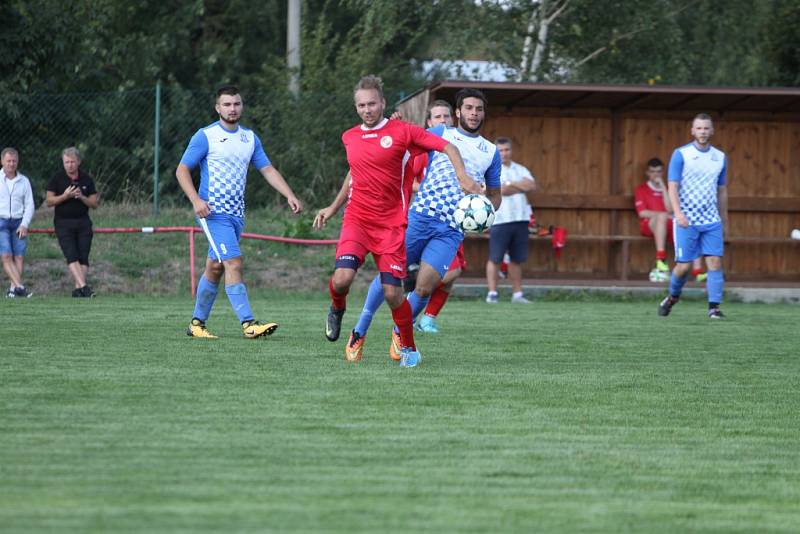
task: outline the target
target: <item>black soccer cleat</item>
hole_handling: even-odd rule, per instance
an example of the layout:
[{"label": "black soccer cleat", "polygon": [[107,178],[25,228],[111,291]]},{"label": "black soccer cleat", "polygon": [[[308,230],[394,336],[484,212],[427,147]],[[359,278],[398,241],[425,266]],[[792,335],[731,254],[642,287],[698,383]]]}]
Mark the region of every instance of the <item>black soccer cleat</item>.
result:
[{"label": "black soccer cleat", "polygon": [[658,312],[658,316],[668,316],[670,313],[673,306],[677,303],[679,299],[669,295],[663,299],[659,305]]},{"label": "black soccer cleat", "polygon": [[326,323],[326,337],[329,341],[334,342],[338,340],[340,334],[342,319],[346,309],[334,310],[333,306],[331,306],[328,313]]}]

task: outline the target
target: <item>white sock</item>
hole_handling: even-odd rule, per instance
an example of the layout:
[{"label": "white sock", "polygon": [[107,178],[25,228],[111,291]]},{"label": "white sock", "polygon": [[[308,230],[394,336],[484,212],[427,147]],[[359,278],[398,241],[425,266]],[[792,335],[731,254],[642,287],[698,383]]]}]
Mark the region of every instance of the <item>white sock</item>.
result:
[{"label": "white sock", "polygon": [[524,297],[523,296],[523,292],[521,291],[517,292],[514,292],[512,295],[512,299],[516,299]]},{"label": "white sock", "polygon": [[496,296],[498,295],[497,291],[489,291],[487,295],[488,296]]}]

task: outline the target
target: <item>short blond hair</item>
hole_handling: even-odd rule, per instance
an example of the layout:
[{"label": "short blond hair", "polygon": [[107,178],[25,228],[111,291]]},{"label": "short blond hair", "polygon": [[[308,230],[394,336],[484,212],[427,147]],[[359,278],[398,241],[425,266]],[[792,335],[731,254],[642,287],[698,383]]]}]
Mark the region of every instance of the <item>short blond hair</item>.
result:
[{"label": "short blond hair", "polygon": [[0,159],[4,158],[6,154],[11,154],[19,158],[19,156],[18,152],[15,148],[11,147],[5,147],[0,154]]},{"label": "short blond hair", "polygon": [[82,160],[80,151],[75,147],[67,147],[62,152],[62,157],[66,156],[74,158],[81,162]]},{"label": "short blond hair", "polygon": [[373,90],[377,91],[379,95],[382,100],[384,99],[383,88],[383,83],[380,77],[373,75],[366,75],[359,80],[354,89],[354,96],[360,90]]}]

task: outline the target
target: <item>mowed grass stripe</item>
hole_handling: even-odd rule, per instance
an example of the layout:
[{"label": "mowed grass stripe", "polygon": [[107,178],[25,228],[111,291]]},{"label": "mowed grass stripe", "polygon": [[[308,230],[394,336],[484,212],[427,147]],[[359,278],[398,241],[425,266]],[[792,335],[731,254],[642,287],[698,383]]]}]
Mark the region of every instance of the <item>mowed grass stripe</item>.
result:
[{"label": "mowed grass stripe", "polygon": [[[442,335],[417,335],[424,361],[420,369],[402,370],[388,359],[389,310],[380,311],[367,338],[365,361],[355,366],[342,360],[344,338],[334,345],[322,337],[327,301],[321,296],[255,292],[253,302],[258,318],[282,323],[275,335],[265,340],[244,340],[226,300],[220,297],[208,326],[223,339],[211,342],[186,338],[184,331],[193,303],[185,298],[34,299],[5,306],[14,320],[0,325],[4,349],[0,369],[0,523],[12,530],[186,530],[410,531],[653,530],[793,531],[800,522],[800,469],[795,306],[727,305],[728,322],[708,322],[702,302],[682,302],[668,319],[656,317],[654,302],[539,302],[527,307],[453,300],[441,316]],[[354,325],[361,300],[353,295],[343,329]],[[47,330],[18,326],[46,324]]]}]

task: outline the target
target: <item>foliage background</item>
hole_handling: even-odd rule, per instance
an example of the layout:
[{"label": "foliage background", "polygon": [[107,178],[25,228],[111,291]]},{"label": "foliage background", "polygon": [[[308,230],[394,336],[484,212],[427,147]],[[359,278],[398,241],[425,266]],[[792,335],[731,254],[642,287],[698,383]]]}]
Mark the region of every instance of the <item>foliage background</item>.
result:
[{"label": "foliage background", "polygon": [[[230,82],[240,85],[248,110],[244,122],[261,134],[271,159],[310,206],[326,204],[339,185],[347,167],[339,137],[358,120],[351,106],[352,85],[362,74],[375,73],[383,76],[389,105],[446,73],[444,69],[423,75],[419,65],[425,60],[483,59],[503,63],[512,79],[563,82],[761,86],[798,86],[800,79],[800,6],[795,0],[726,1],[724,11],[716,0],[603,1],[579,0],[408,0],[303,0],[300,94],[287,91],[289,74],[285,64],[286,6],[285,1],[159,0],[125,3],[108,0],[75,0],[68,9],[53,0],[11,0],[0,4],[0,66],[5,74],[0,80],[0,144],[21,150],[21,171],[31,177],[41,198],[47,178],[59,167],[59,152],[73,144],[84,150],[84,168],[94,175],[107,200],[142,202],[151,200],[154,148],[155,82],[162,82],[160,163],[161,197],[166,203],[183,202],[172,174],[188,139],[196,129],[214,120],[212,96],[215,86]],[[249,187],[248,202],[263,205],[281,202],[268,187]],[[541,62],[522,67],[538,45]],[[545,19],[549,30],[544,40],[538,31]]]}]

